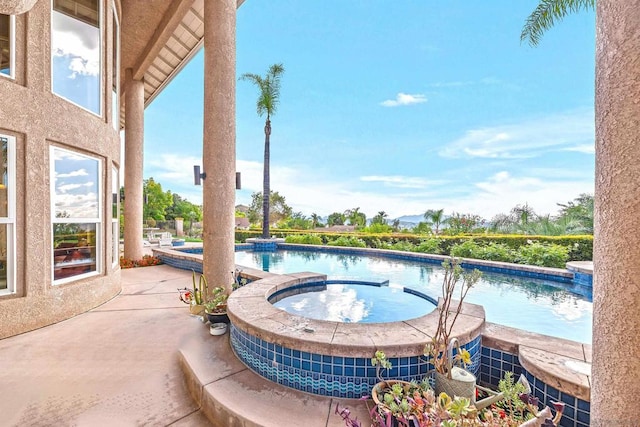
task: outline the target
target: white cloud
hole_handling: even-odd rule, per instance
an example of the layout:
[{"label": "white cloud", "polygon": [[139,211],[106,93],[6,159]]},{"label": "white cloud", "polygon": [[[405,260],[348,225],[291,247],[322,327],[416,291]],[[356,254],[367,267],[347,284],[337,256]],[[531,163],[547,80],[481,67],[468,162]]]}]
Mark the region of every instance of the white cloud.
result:
[{"label": "white cloud", "polygon": [[75,194],[56,194],[55,199],[55,212],[59,214],[63,212],[70,217],[75,218],[95,218],[99,216],[98,203],[98,194],[91,192],[87,193]]},{"label": "white cloud", "polygon": [[[424,213],[428,209],[445,209],[445,215],[455,212],[476,214],[488,219],[499,213],[506,213],[517,204],[528,203],[538,214],[557,213],[557,203],[565,203],[583,193],[594,193],[593,176],[587,173],[580,174],[556,168],[530,168],[522,170],[515,174],[505,169],[491,172],[475,182],[430,179],[426,176],[372,175],[351,178],[337,175],[320,167],[290,164],[285,167],[273,162],[271,168],[271,189],[284,196],[288,205],[306,215],[316,213],[322,216],[356,207],[370,217],[381,211],[387,212],[390,218]],[[196,204],[202,203],[202,187],[193,186],[193,164],[202,164],[199,158],[174,154],[164,154],[148,162],[145,176],[152,176],[163,185],[165,191],[169,189]],[[236,204],[250,205],[252,193],[262,191],[262,162],[237,160],[236,170],[242,172],[242,190],[236,192]],[[452,171],[452,176],[459,175]]]},{"label": "white cloud", "polygon": [[430,181],[422,177],[411,177],[395,175],[391,176],[379,176],[376,175],[372,176],[363,176],[359,179],[364,182],[374,182],[381,183],[385,186],[399,188],[425,188],[430,185],[440,184],[444,181]]},{"label": "white cloud", "polygon": [[79,75],[94,76],[98,76],[100,71],[99,29],[58,12],[52,12],[52,51],[54,56],[62,57],[66,57],[70,60],[69,69],[71,73],[68,77],[72,79]]},{"label": "white cloud", "polygon": [[422,103],[427,102],[426,96],[422,94],[406,94],[401,92],[397,94],[397,95],[395,100],[385,100],[379,104],[386,107],[392,107],[410,105]]},{"label": "white cloud", "polygon": [[[81,169],[67,173],[56,173],[56,179],[61,178],[65,178],[83,176],[88,176],[88,173],[86,169]],[[83,158],[78,158],[80,159],[75,159],[78,160],[86,160]]]},{"label": "white cloud", "polygon": [[535,119],[526,120],[519,123],[494,126],[468,130],[464,136],[448,144],[441,149],[439,154],[444,157],[517,158],[524,158],[535,157],[546,152],[572,149],[577,152],[576,147],[584,147],[593,144],[595,132],[593,114],[591,110],[564,113]]},{"label": "white cloud", "polygon": [[581,144],[574,146],[565,148],[564,151],[568,151],[577,152],[588,154],[595,154],[595,145],[593,144]]},{"label": "white cloud", "polygon": [[83,187],[94,187],[96,183],[92,182],[85,182],[87,183],[77,184],[67,184],[57,185],[56,188],[57,192],[62,193],[67,193],[77,189],[79,189]]}]

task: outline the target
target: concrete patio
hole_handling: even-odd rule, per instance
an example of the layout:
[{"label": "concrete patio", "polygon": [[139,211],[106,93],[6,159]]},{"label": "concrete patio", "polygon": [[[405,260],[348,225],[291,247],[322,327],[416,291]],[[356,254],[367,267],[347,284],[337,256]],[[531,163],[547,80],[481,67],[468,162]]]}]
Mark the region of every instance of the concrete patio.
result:
[{"label": "concrete patio", "polygon": [[[336,401],[330,398],[315,397],[268,382],[247,369],[231,352],[227,335],[212,337],[200,319],[189,315],[187,307],[179,301],[176,289],[191,285],[191,273],[163,265],[152,267],[122,270],[122,292],[117,297],[97,308],[68,320],[28,333],[0,340],[0,426],[212,426],[204,411],[215,421],[215,426],[277,426],[299,421],[310,427],[340,426],[345,424],[333,412]],[[362,402],[348,402],[359,414],[360,419],[366,418]]]}]

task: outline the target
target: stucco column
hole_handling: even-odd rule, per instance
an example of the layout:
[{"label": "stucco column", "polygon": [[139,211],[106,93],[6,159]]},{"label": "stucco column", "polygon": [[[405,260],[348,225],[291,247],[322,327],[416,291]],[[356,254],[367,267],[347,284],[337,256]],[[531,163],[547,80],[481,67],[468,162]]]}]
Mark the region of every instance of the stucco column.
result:
[{"label": "stucco column", "polygon": [[205,71],[204,92],[204,117],[203,172],[207,174],[203,184],[203,271],[208,280],[210,288],[214,286],[223,286],[230,288],[232,277],[231,272],[235,269],[234,252],[235,159],[236,146],[235,137],[235,44],[236,22],[236,0],[204,1],[204,67]]},{"label": "stucco column", "polygon": [[143,258],[143,232],[142,228],[143,222],[143,162],[144,140],[144,85],[142,81],[133,79],[132,69],[128,68],[125,73],[125,158],[124,164],[125,172],[124,177],[125,181],[124,185],[125,189],[124,214],[125,225],[124,230],[124,258],[138,260]]},{"label": "stucco column", "polygon": [[640,393],[640,366],[637,355],[640,344],[640,191],[640,0],[597,0],[596,72],[596,166],[595,205],[593,321],[593,353],[591,403],[591,426],[638,426],[638,410],[633,398]]}]

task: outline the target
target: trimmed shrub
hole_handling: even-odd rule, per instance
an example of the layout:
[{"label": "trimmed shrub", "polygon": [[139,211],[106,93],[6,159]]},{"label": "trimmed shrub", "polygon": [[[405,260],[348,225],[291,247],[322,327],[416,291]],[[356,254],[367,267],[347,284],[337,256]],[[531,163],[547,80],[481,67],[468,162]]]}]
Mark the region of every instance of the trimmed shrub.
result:
[{"label": "trimmed shrub", "polygon": [[423,240],[415,247],[413,251],[422,253],[435,254],[442,254],[440,247],[441,240],[436,238],[431,238],[429,239]]},{"label": "trimmed shrub", "polygon": [[287,243],[302,244],[319,245],[323,244],[322,238],[319,236],[311,234],[305,234],[303,235],[289,235],[285,237],[285,242]]},{"label": "trimmed shrub", "polygon": [[482,249],[473,239],[469,239],[459,244],[455,244],[450,251],[450,255],[454,257],[471,258],[482,259]]},{"label": "trimmed shrub", "polygon": [[569,259],[569,248],[555,244],[545,244],[534,242],[533,243],[519,247],[517,255],[516,262],[523,264],[542,266],[550,267],[565,268],[565,264]]},{"label": "trimmed shrub", "polygon": [[366,243],[362,240],[356,237],[339,236],[337,239],[327,242],[328,247],[329,246],[357,247],[362,248],[367,247]]},{"label": "trimmed shrub", "polygon": [[401,240],[391,245],[390,249],[409,252],[414,252],[416,247],[414,244],[408,241],[404,240]]},{"label": "trimmed shrub", "polygon": [[482,259],[486,260],[506,262],[514,262],[516,258],[514,251],[504,244],[500,243],[494,243],[492,242],[487,245],[481,248],[482,255]]}]

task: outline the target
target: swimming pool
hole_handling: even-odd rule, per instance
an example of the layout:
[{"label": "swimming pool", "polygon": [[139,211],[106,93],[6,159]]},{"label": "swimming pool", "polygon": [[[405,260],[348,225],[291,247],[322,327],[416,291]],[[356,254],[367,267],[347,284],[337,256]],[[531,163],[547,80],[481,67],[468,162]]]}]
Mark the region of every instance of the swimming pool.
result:
[{"label": "swimming pool", "polygon": [[[592,304],[590,295],[579,295],[573,292],[574,285],[544,280],[488,272],[484,272],[482,278],[468,294],[466,302],[483,305],[487,321],[538,333],[587,343],[591,343],[592,325]],[[235,260],[237,265],[266,270],[280,274],[308,271],[324,274],[330,279],[363,280],[377,282],[388,280],[390,285],[411,288],[435,298],[440,297],[444,270],[438,265],[415,261],[398,260],[374,256],[362,256],[306,251],[279,250],[274,252],[237,251]]]}]

